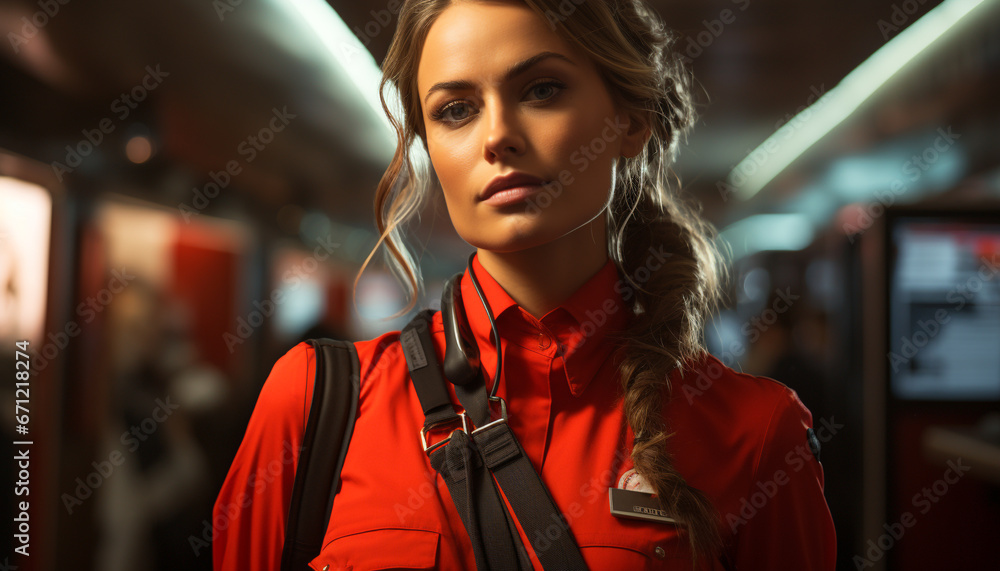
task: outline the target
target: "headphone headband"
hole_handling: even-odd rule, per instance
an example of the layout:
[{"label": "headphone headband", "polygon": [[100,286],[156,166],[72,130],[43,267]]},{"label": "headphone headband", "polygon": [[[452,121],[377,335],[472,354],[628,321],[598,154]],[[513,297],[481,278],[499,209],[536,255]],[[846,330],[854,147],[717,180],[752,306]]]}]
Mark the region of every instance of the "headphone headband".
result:
[{"label": "headphone headband", "polygon": [[460,283],[463,273],[459,272],[447,281],[443,289],[441,302],[442,316],[446,339],[445,359],[442,365],[445,377],[455,385],[466,386],[481,378],[479,349],[467,320],[462,299]]}]

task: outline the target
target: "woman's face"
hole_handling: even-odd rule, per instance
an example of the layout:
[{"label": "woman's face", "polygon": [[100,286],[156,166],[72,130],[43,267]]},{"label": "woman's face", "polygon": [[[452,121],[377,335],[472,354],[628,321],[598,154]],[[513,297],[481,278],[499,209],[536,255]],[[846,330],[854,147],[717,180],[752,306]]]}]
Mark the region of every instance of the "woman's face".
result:
[{"label": "woman's face", "polygon": [[[586,56],[561,39],[549,25],[524,4],[504,2],[458,2],[445,9],[430,28],[420,57],[417,80],[430,159],[442,186],[450,217],[460,237],[475,247],[497,252],[513,252],[556,240],[591,222],[604,230],[602,213],[610,199],[616,158],[636,154],[646,138],[629,131],[629,118],[618,112],[595,67]],[[527,198],[504,204],[483,201],[480,196],[494,177],[516,171],[534,176],[548,183]],[[592,244],[596,241],[588,232],[576,232]],[[533,58],[535,63],[525,68],[517,65]],[[519,72],[508,76],[505,72],[513,68]],[[604,241],[595,242],[603,249]]]}]

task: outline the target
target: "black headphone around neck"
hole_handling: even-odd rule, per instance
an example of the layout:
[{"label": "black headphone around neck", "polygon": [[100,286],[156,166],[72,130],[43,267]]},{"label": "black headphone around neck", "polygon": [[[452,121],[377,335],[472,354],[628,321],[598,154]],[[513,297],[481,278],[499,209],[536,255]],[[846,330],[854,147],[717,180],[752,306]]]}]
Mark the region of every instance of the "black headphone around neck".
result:
[{"label": "black headphone around neck", "polygon": [[[450,278],[444,286],[441,299],[442,317],[446,339],[445,359],[442,365],[446,378],[454,384],[467,387],[476,381],[482,382],[479,350],[465,313],[460,284],[464,272],[459,272]],[[490,399],[495,399],[502,366],[502,351],[496,326],[491,309],[472,268],[472,262],[477,252],[473,252],[468,259],[468,271],[488,317],[492,329],[494,345],[497,353],[497,362],[494,377],[495,381],[491,390]]]}]

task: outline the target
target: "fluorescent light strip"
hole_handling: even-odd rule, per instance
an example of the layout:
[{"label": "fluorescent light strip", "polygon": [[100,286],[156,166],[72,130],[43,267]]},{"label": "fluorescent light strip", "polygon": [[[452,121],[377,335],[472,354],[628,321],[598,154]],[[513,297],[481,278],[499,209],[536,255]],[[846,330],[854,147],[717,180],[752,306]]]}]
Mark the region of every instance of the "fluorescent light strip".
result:
[{"label": "fluorescent light strip", "polygon": [[[902,31],[851,72],[836,86],[786,124],[790,125],[797,121],[809,123],[797,128],[790,138],[780,143],[777,139],[780,129],[742,160],[728,175],[729,183],[737,188],[736,196],[744,200],[753,197],[798,157],[851,115],[870,97],[901,69],[930,47],[935,41],[977,7],[994,0],[946,0]],[[742,184],[736,184],[740,171],[756,169]],[[769,157],[758,165],[751,157],[762,154]],[[766,149],[776,147],[775,153],[767,153]]]},{"label": "fluorescent light strip", "polygon": [[[355,85],[363,98],[372,108],[386,128],[386,133],[391,135],[390,141],[395,141],[395,135],[391,125],[382,108],[378,94],[378,87],[381,80],[382,73],[374,57],[329,4],[323,0],[290,0],[290,4],[296,9],[315,32],[316,36],[336,59]],[[393,110],[395,89],[387,89],[389,99],[387,103]]]},{"label": "fluorescent light strip", "polygon": [[778,250],[791,251],[801,250],[811,243],[814,233],[813,227],[807,217],[798,213],[781,213],[777,214],[760,214],[747,217],[732,224],[721,231],[719,238],[730,245],[734,260],[762,251]]}]

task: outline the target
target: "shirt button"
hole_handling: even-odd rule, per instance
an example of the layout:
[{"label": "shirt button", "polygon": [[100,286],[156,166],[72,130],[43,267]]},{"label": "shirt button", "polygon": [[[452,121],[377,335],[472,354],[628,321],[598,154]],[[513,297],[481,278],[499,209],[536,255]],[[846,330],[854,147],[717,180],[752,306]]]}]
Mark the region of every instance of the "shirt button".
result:
[{"label": "shirt button", "polygon": [[540,349],[544,349],[548,348],[551,344],[551,338],[543,333],[539,333],[538,342],[538,346]]},{"label": "shirt button", "polygon": [[657,546],[654,551],[657,557],[662,559],[665,558],[666,553],[664,549],[660,546]]}]

